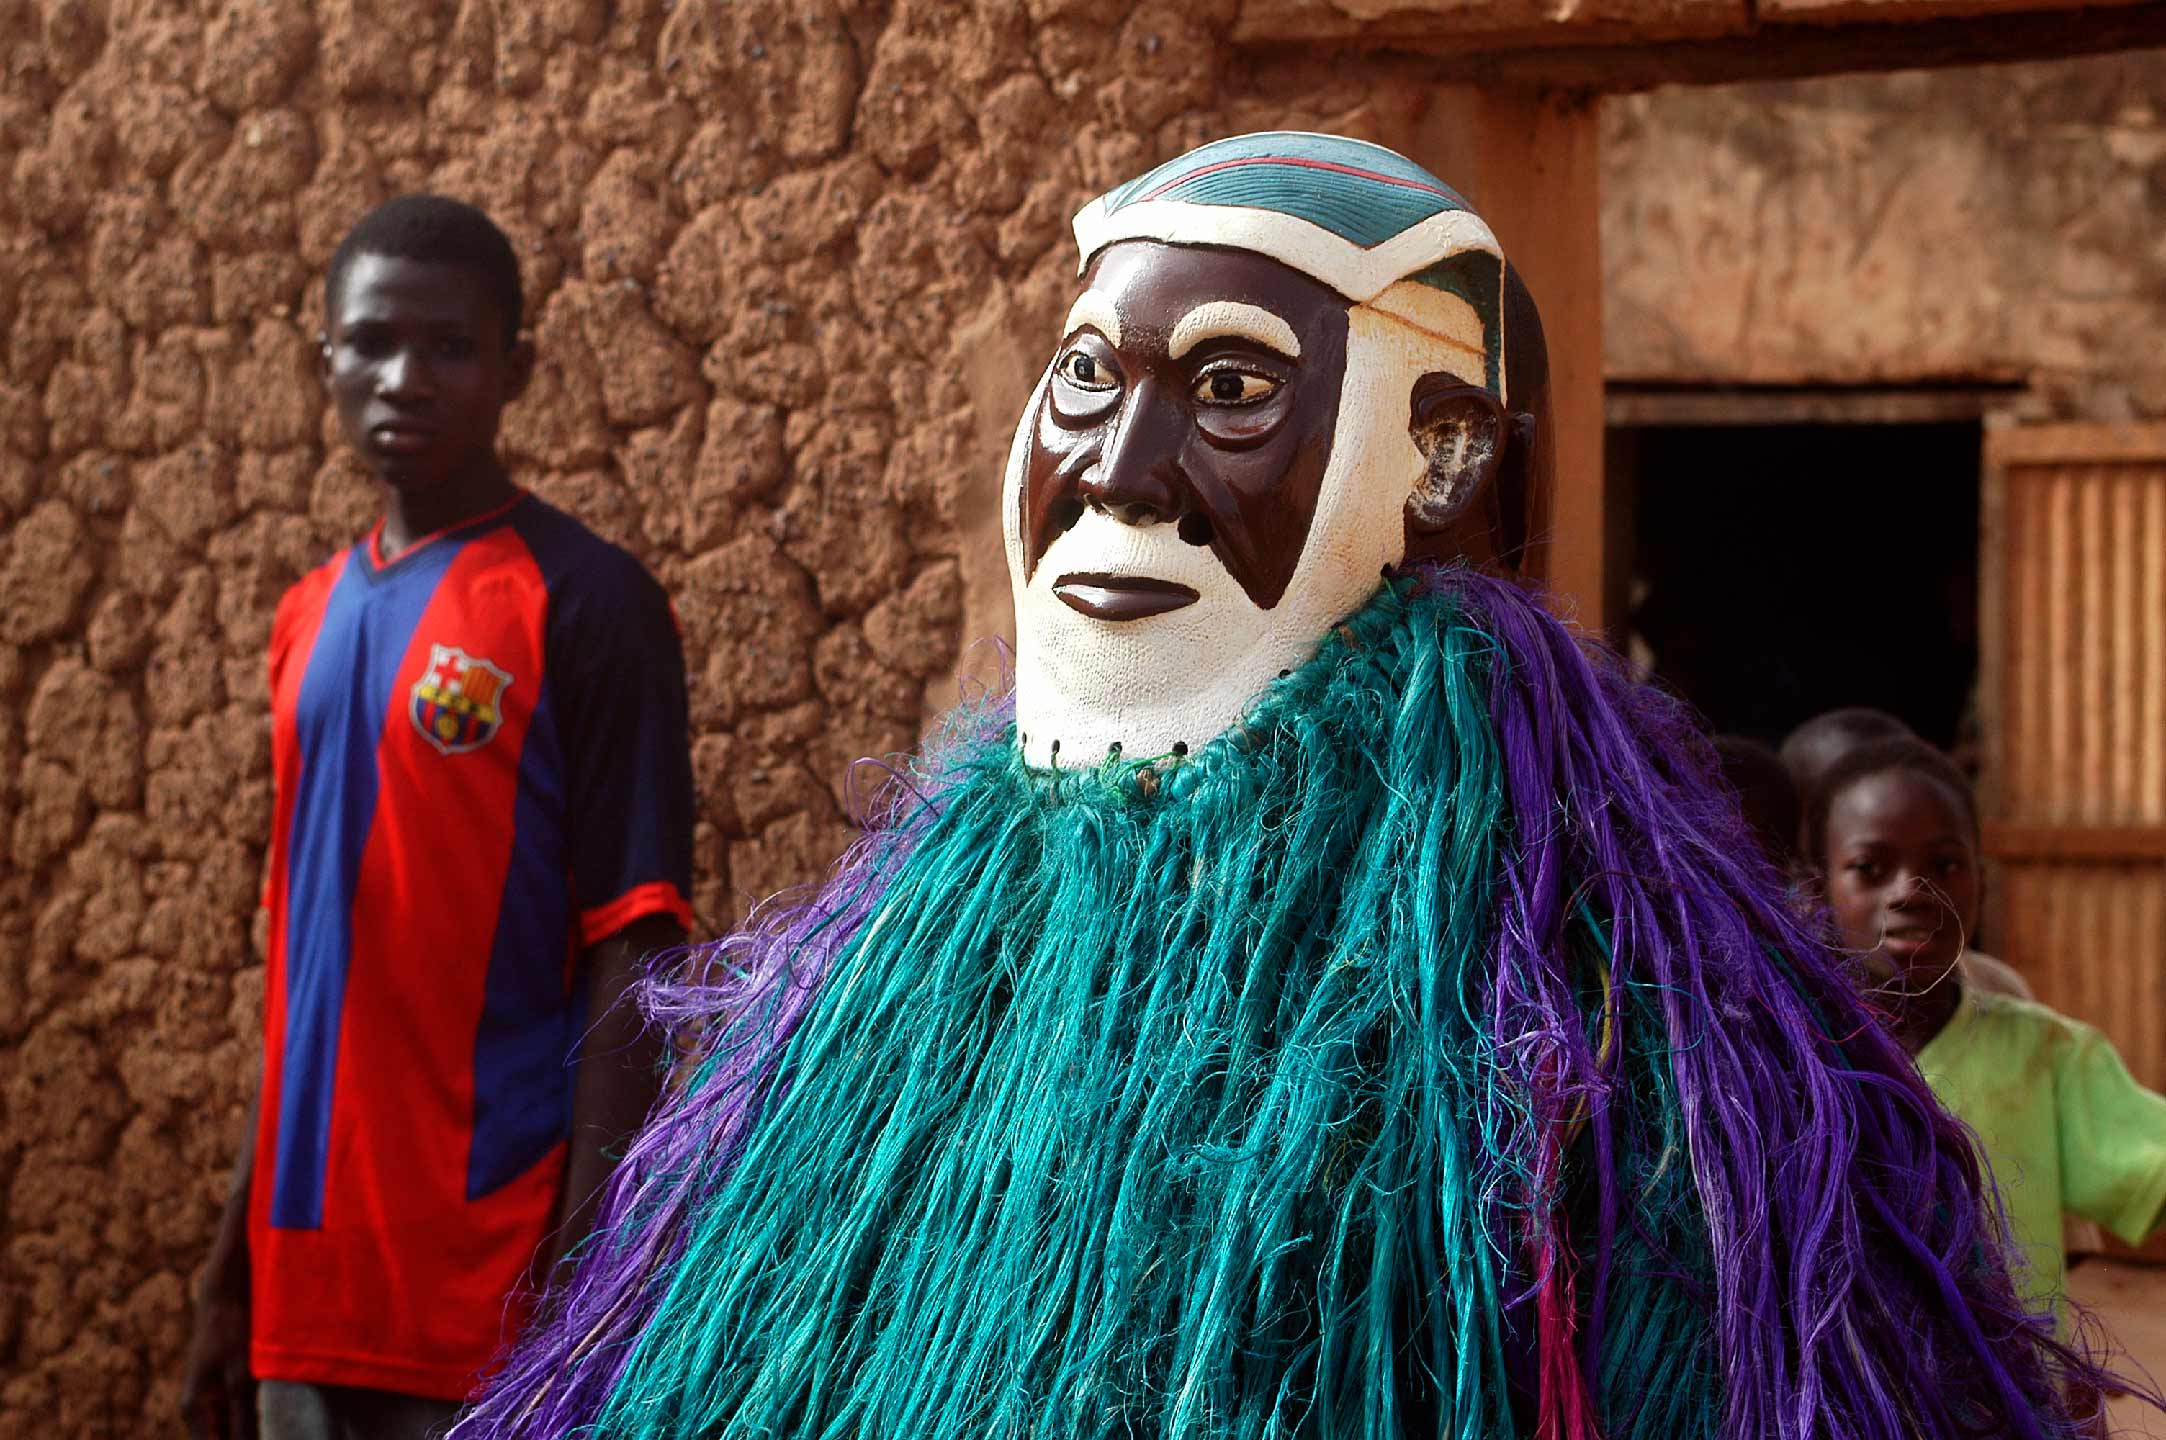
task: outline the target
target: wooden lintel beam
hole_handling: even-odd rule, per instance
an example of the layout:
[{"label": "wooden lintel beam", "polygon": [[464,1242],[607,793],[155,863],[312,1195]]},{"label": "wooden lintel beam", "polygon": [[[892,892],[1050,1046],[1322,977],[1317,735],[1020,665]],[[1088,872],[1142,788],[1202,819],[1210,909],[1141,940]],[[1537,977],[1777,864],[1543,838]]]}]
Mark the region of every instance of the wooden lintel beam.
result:
[{"label": "wooden lintel beam", "polygon": [[2010,468],[2010,479],[2049,478],[2076,456],[2085,464],[2156,464],[2166,461],[2166,427],[2150,424],[2064,422],[2037,426],[1994,425],[1988,431],[1989,463]]},{"label": "wooden lintel beam", "polygon": [[1612,427],[1915,424],[1970,422],[2021,403],[2022,390],[2003,385],[1897,387],[1738,387],[1732,386],[1637,388],[1612,381],[1604,398],[1607,424]]},{"label": "wooden lintel beam", "polygon": [[[1925,20],[1873,22],[1758,22],[1749,33],[1715,38],[1639,41],[1620,36],[1614,43],[1546,45],[1529,36],[1354,40],[1340,43],[1343,51],[1406,57],[1436,81],[1589,93],[1622,93],[1673,84],[1710,84],[1804,78],[1821,75],[2056,59],[2166,45],[2166,3],[2148,3]],[[1264,61],[1284,47],[1288,59],[1314,60],[1315,47],[1244,46]]]}]

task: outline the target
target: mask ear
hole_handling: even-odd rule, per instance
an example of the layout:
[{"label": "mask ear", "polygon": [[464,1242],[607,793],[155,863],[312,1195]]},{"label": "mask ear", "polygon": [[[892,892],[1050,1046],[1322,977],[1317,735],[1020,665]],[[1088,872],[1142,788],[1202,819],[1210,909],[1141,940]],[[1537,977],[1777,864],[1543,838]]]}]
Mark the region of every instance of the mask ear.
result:
[{"label": "mask ear", "polygon": [[1406,504],[1406,522],[1410,537],[1436,535],[1457,520],[1497,475],[1511,440],[1508,417],[1500,400],[1489,391],[1444,373],[1431,373],[1416,382],[1412,398],[1410,433],[1425,466]]}]

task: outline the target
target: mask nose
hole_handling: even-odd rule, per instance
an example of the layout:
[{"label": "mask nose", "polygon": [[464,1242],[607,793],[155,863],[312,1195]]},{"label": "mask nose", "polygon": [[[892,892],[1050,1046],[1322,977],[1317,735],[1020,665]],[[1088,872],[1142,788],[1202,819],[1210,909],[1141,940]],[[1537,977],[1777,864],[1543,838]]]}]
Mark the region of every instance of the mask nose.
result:
[{"label": "mask nose", "polygon": [[1083,475],[1077,488],[1086,503],[1123,523],[1138,526],[1178,521],[1187,508],[1186,488],[1179,479],[1180,419],[1177,407],[1170,405],[1156,381],[1148,379],[1137,386],[1099,463]]}]

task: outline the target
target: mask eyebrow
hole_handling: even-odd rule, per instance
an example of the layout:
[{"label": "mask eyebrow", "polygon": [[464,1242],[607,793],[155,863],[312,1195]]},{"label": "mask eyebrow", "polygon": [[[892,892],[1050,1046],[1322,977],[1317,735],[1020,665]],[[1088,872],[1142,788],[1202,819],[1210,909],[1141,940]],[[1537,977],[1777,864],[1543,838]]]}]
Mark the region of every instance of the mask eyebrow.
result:
[{"label": "mask eyebrow", "polygon": [[1220,299],[1199,305],[1182,316],[1173,329],[1169,343],[1169,355],[1177,359],[1202,342],[1224,336],[1249,340],[1294,361],[1302,354],[1299,340],[1290,324],[1279,315],[1256,305]]},{"label": "mask eyebrow", "polygon": [[1117,347],[1121,342],[1121,326],[1112,298],[1097,290],[1086,290],[1074,303],[1065,321],[1063,335],[1071,336],[1086,326],[1097,329],[1109,343]]}]

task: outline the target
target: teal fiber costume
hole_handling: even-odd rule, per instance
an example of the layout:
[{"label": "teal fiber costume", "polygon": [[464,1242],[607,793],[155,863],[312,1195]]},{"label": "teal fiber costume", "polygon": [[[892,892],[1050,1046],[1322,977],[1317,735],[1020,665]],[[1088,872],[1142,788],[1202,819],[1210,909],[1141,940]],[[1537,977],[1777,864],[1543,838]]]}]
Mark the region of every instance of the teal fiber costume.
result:
[{"label": "teal fiber costume", "polygon": [[[1207,740],[1061,769],[1029,764],[1007,699],[966,705],[869,808],[866,834],[817,892],[774,907],[645,994],[655,1020],[697,1040],[691,1069],[626,1156],[583,1262],[456,1435],[482,1437],[1256,1437],[1764,1437],[2075,1436],[2061,1387],[2096,1373],[2014,1300],[1972,1152],[1755,851],[1704,745],[1670,703],[1623,678],[1510,582],[1427,562],[1404,564]],[[1115,414],[1182,358],[1140,310],[1148,286],[1112,294],[1093,331]],[[1324,195],[1381,152],[1326,136],[1244,138],[1241,165],[1286,149]],[[1324,346],[1280,340],[1245,373],[1297,387]],[[1177,311],[1269,334],[1268,294]],[[1029,449],[1044,428],[1025,417],[1010,481],[1070,483]],[[1213,217],[1181,207],[1157,212],[1183,246]],[[1315,260],[1357,290],[1361,256]],[[1255,254],[1269,229],[1232,227]],[[1170,525],[1164,509],[1119,523]]]}]

